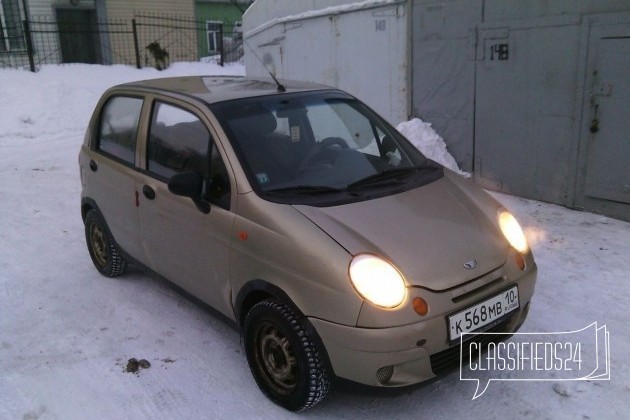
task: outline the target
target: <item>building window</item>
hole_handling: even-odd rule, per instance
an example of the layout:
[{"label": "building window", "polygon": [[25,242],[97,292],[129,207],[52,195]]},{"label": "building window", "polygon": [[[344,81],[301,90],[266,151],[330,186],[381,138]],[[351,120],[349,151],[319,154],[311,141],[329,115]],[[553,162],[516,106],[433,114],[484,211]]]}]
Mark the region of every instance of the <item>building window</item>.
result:
[{"label": "building window", "polygon": [[221,43],[221,35],[222,31],[223,23],[222,21],[206,21],[206,31],[207,37],[208,53],[213,54],[218,53],[220,49]]},{"label": "building window", "polygon": [[22,16],[21,16],[19,0],[0,0],[0,52],[23,51],[25,50],[25,42],[22,24]]}]

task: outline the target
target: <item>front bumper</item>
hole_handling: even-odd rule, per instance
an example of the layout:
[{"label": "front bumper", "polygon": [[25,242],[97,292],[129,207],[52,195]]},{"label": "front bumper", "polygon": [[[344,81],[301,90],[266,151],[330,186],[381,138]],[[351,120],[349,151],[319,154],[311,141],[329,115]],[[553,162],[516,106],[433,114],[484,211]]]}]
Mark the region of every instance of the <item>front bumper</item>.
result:
[{"label": "front bumper", "polygon": [[[325,346],[335,374],[339,377],[367,385],[392,387],[409,385],[425,381],[458,366],[460,357],[459,344],[451,345],[448,340],[445,316],[437,316],[423,321],[403,326],[384,328],[362,328],[345,326],[314,318],[309,319],[319,334]],[[520,307],[499,324],[492,328],[491,332],[515,332],[525,320],[534,291],[537,272],[535,264],[524,275],[507,285],[517,284],[519,289]]]}]

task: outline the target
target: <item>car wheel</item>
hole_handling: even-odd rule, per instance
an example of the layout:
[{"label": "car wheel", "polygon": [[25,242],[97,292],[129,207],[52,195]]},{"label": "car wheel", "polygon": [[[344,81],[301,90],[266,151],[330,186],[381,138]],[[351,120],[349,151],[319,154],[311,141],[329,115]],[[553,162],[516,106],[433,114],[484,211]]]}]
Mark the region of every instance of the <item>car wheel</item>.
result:
[{"label": "car wheel", "polygon": [[126,262],[119,251],[115,242],[110,235],[105,223],[100,216],[95,210],[89,210],[85,219],[85,232],[88,249],[93,263],[100,273],[108,277],[114,277],[123,274],[126,268]]},{"label": "car wheel", "polygon": [[244,324],[244,343],[249,366],[261,390],[274,402],[291,411],[300,411],[311,408],[323,400],[329,391],[331,376],[328,366],[325,351],[313,335],[312,328],[306,319],[298,317],[293,309],[276,298],[262,301],[253,306],[247,315]]}]

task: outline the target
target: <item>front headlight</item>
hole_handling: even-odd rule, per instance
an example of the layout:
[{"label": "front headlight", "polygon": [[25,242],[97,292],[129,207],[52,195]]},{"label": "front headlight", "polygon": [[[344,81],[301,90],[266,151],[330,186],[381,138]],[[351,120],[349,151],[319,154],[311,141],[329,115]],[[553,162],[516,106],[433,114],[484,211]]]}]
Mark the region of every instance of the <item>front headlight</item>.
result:
[{"label": "front headlight", "polygon": [[524,254],[529,250],[529,246],[523,231],[517,221],[511,213],[505,209],[501,209],[498,215],[498,219],[501,230],[508,241],[518,252]]},{"label": "front headlight", "polygon": [[406,296],[406,286],[403,278],[399,271],[390,263],[374,255],[368,254],[360,254],[355,256],[350,264],[349,271],[351,282],[358,293],[363,297],[375,305],[385,308],[393,308],[400,305],[404,300]]}]

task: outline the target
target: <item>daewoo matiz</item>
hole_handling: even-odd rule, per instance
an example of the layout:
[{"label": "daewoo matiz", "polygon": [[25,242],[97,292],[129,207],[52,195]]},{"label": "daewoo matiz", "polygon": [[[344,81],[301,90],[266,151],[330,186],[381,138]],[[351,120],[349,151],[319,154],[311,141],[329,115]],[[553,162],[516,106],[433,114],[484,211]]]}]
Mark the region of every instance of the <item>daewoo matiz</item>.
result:
[{"label": "daewoo matiz", "polygon": [[79,157],[82,188],[81,207],[88,249],[94,265],[105,277],[121,275],[129,262],[156,272],[233,320],[241,331],[249,365],[259,387],[273,401],[292,411],[313,407],[327,395],[333,375],[372,386],[397,387],[425,381],[459,365],[461,335],[470,332],[514,332],[525,320],[535,288],[536,265],[524,235],[515,218],[500,204],[470,182],[426,158],[395,129],[350,94],[324,86],[233,77],[187,77],[145,81],[116,86],[105,92],[93,115]]}]

